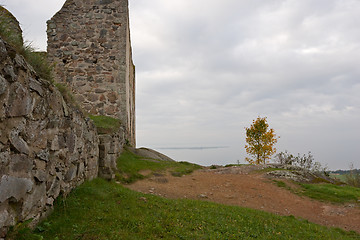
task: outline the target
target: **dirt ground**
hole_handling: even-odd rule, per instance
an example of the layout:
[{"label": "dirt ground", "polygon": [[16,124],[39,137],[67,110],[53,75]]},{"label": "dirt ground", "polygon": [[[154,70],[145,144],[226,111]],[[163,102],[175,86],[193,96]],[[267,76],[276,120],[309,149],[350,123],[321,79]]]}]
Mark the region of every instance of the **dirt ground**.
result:
[{"label": "dirt ground", "polygon": [[168,198],[175,199],[184,198],[205,200],[230,205],[234,205],[256,209],[287,216],[292,215],[319,224],[332,227],[338,227],[347,230],[353,230],[360,233],[360,208],[354,204],[336,205],[317,201],[296,195],[285,189],[278,187],[269,179],[260,173],[251,173],[251,169],[231,167],[218,170],[199,170],[190,175],[179,177],[156,175],[146,179],[127,186],[129,188],[140,192],[153,194]]}]

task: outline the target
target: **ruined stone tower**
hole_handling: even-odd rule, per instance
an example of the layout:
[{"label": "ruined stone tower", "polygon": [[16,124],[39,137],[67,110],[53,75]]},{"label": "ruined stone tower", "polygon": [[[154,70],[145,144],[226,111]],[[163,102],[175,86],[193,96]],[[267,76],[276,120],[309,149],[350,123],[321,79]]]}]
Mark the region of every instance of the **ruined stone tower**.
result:
[{"label": "ruined stone tower", "polygon": [[130,39],[129,21],[128,0],[67,0],[62,8],[48,23],[48,57],[50,61],[55,63],[55,81],[65,83],[73,93],[76,99],[89,114],[110,116],[120,119],[127,139],[131,145],[135,146],[135,68],[132,61],[132,55]]}]

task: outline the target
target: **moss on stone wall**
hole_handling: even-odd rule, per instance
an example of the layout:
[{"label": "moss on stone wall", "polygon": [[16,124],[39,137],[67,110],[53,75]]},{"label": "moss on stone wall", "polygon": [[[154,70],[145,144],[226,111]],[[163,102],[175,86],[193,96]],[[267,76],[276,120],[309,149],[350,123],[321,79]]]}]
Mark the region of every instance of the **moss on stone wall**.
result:
[{"label": "moss on stone wall", "polygon": [[19,49],[23,47],[24,43],[22,35],[22,31],[20,27],[19,23],[15,17],[6,9],[2,6],[0,4],[0,36],[6,41],[17,49]]},{"label": "moss on stone wall", "polygon": [[113,133],[119,130],[121,126],[121,123],[119,119],[113,118],[108,116],[104,116],[98,115],[100,116],[89,115],[89,117],[94,123],[97,128],[99,134],[108,134]]},{"label": "moss on stone wall", "polygon": [[47,62],[46,53],[42,52],[38,52],[29,44],[24,45],[23,37],[21,28],[16,18],[6,9],[0,5],[0,37],[3,39],[15,49],[17,53],[21,54],[34,69],[41,78],[48,80],[52,80],[53,76],[52,75],[52,66]]}]

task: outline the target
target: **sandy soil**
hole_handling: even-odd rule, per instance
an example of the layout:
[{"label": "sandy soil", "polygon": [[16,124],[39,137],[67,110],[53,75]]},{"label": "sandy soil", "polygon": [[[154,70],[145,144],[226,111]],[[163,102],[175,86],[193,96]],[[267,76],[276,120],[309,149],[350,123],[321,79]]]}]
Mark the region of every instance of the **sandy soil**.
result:
[{"label": "sandy soil", "polygon": [[270,180],[260,173],[250,173],[252,169],[229,168],[221,170],[199,170],[190,175],[179,177],[157,175],[152,177],[126,186],[129,188],[141,192],[154,194],[168,198],[175,199],[184,198],[205,200],[230,205],[234,205],[256,209],[274,213],[280,215],[291,215],[305,219],[322,225],[334,227],[339,227],[346,230],[353,230],[360,233],[360,209],[358,204],[336,205],[317,201],[296,195],[285,189],[278,187]]}]

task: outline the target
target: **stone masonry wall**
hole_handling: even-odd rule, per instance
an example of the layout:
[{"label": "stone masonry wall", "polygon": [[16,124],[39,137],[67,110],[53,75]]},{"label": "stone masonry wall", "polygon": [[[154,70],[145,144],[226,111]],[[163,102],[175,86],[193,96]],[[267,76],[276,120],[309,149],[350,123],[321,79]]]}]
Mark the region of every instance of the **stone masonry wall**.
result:
[{"label": "stone masonry wall", "polygon": [[99,135],[99,141],[100,139],[99,146],[99,177],[110,180],[115,178],[115,173],[117,169],[117,159],[120,155],[123,150],[123,146],[125,145],[125,140],[124,131],[125,130],[121,129],[115,133],[109,134]]},{"label": "stone masonry wall", "polygon": [[48,56],[50,61],[56,63],[56,81],[66,83],[74,94],[77,100],[87,112],[96,115],[106,115],[120,119],[125,130],[125,137],[131,145],[135,146],[135,78],[130,39],[129,23],[128,0],[67,0],[62,8],[48,23]]},{"label": "stone masonry wall", "polygon": [[95,127],[89,119],[84,118],[82,113],[65,102],[60,92],[49,82],[41,79],[27,63],[22,56],[18,55],[15,50],[0,38],[0,239],[5,235],[8,227],[22,221],[33,218],[35,223],[51,209],[54,201],[60,194],[67,194],[72,189],[88,179],[98,177],[99,161],[99,140]]}]

